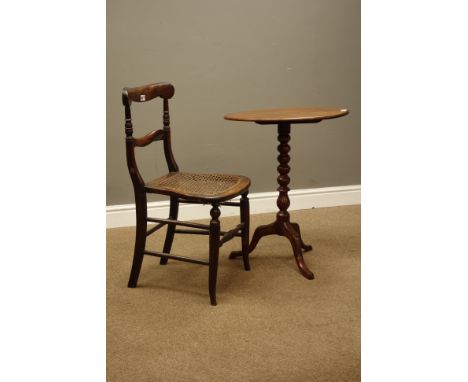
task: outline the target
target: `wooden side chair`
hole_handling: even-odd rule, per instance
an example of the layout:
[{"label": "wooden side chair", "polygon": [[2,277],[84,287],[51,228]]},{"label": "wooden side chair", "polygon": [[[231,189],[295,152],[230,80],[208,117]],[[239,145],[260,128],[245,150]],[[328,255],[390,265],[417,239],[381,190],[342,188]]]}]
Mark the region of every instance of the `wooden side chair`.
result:
[{"label": "wooden side chair", "polygon": [[[211,304],[216,306],[216,288],[219,248],[230,239],[240,236],[244,269],[250,270],[248,253],[249,235],[249,204],[248,195],[250,180],[246,177],[237,175],[192,173],[180,172],[172,151],[168,100],[174,96],[174,86],[168,83],[157,83],[139,87],[123,89],[122,99],[125,110],[126,151],[127,163],[134,189],[137,221],[133,262],[128,285],[131,289],[136,287],[144,255],[160,257],[160,264],[164,265],[171,259],[205,265],[209,266],[209,292]],[[163,129],[153,131],[140,138],[133,137],[133,129],[131,111],[131,102],[146,102],[158,97],[163,98]],[[138,170],[135,155],[135,147],[144,147],[155,141],[162,141],[169,173],[163,176],[145,183]],[[170,254],[175,233],[184,234],[198,234],[209,235],[209,260],[205,261]],[[211,204],[211,220],[209,225],[177,220],[179,203]],[[169,219],[147,217],[147,193],[168,195],[170,199]],[[221,205],[240,207],[240,224],[230,231],[221,231],[219,219]],[[167,231],[162,252],[150,251],[145,248],[146,238],[167,224]],[[228,201],[242,194],[240,202]],[[147,223],[158,223],[148,230]],[[188,227],[193,229],[178,229],[177,226]]]}]

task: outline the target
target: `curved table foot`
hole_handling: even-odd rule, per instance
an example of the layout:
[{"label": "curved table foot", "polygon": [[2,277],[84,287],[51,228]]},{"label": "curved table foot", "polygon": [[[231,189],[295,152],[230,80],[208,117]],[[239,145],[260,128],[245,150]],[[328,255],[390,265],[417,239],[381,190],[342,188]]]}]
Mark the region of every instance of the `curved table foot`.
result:
[{"label": "curved table foot", "polygon": [[299,232],[295,228],[293,224],[288,222],[283,222],[281,225],[283,233],[289,240],[292,246],[296,263],[298,267],[301,274],[306,278],[310,280],[314,279],[314,274],[309,269],[305,263],[302,254],[302,241]]},{"label": "curved table foot", "polygon": [[312,246],[304,243],[302,239],[302,234],[301,236],[300,228],[298,223],[290,223],[297,232],[299,236],[300,241],[302,250],[305,252],[311,251],[313,248]]},{"label": "curved table foot", "polygon": [[[270,224],[264,225],[257,227],[252,238],[251,242],[250,242],[248,250],[250,254],[255,248],[262,237],[275,234],[278,234],[276,223],[275,222]],[[229,255],[229,259],[234,259],[234,258],[242,256],[242,251],[234,251]]]},{"label": "curved table foot", "polygon": [[[307,266],[302,255],[302,251],[308,251],[312,250],[312,246],[305,244],[302,240],[298,223],[291,223],[288,221],[276,221],[267,225],[259,226],[255,231],[249,246],[249,254],[253,251],[262,237],[275,234],[287,237],[292,246],[295,260],[301,274],[306,278],[310,280],[314,279],[314,275]],[[242,256],[242,251],[232,251],[229,257],[231,259]]]}]

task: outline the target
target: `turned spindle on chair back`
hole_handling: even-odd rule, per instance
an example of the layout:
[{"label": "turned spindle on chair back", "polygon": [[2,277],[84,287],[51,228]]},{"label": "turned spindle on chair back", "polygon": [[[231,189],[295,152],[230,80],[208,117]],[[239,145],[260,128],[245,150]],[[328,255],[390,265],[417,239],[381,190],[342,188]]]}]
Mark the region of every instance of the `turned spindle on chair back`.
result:
[{"label": "turned spindle on chair back", "polygon": [[[144,182],[137,167],[135,156],[135,147],[144,147],[155,141],[162,140],[164,145],[164,152],[169,172],[175,172],[179,171],[178,166],[172,153],[170,127],[169,107],[168,100],[174,96],[174,87],[169,83],[161,82],[134,88],[124,88],[122,95],[122,101],[125,108],[125,124],[126,142],[127,164],[134,187],[136,193],[140,192],[144,192]],[[155,130],[142,137],[138,138],[133,137],[133,127],[131,113],[131,102],[146,102],[158,97],[163,98],[163,130]]]}]

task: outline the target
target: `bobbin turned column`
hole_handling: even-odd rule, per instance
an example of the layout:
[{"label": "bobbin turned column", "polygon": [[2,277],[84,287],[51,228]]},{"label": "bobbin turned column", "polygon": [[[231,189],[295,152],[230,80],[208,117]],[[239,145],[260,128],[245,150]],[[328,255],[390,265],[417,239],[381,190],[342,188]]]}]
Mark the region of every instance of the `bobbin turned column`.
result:
[{"label": "bobbin turned column", "polygon": [[[298,225],[290,222],[290,218],[288,210],[290,203],[288,193],[290,189],[288,186],[290,182],[289,174],[290,168],[289,164],[290,160],[289,153],[291,149],[289,144],[290,138],[290,123],[278,123],[278,142],[279,140],[278,150],[279,154],[277,158],[279,163],[277,169],[279,174],[277,180],[279,185],[278,189],[279,193],[277,200],[277,205],[279,209],[274,223],[276,233],[280,235],[288,238],[292,246],[296,263],[302,275],[308,279],[313,279],[314,275],[308,268],[303,259],[302,252],[303,244]],[[304,244],[305,247],[311,247]]]},{"label": "bobbin turned column", "polygon": [[[290,158],[289,153],[291,149],[289,144],[290,138],[290,123],[278,124],[278,140],[280,143],[278,147],[279,154],[278,158],[279,164],[277,168],[279,175],[277,179],[279,186],[278,190],[279,194],[277,201],[277,205],[280,211],[277,214],[277,221],[284,221],[289,222],[289,212],[286,210],[290,207],[290,202],[288,194],[289,190],[290,190],[288,186],[290,182],[289,174],[290,168],[289,164]],[[302,240],[299,225],[296,223],[290,223],[294,231],[299,235],[301,247],[304,252],[312,250],[312,246],[305,244]]]},{"label": "bobbin turned column", "polygon": [[290,202],[288,194],[290,179],[288,175],[290,170],[289,162],[290,160],[289,151],[290,153],[290,147],[288,143],[290,140],[290,126],[288,123],[278,124],[278,142],[279,140],[278,150],[279,154],[277,158],[279,163],[277,170],[279,174],[277,180],[279,186],[277,189],[279,193],[277,200],[277,205],[279,209],[277,216],[277,222],[289,222],[289,212],[286,210],[290,207]]},{"label": "bobbin turned column", "polygon": [[[288,209],[290,205],[290,200],[288,195],[290,179],[289,177],[290,165],[289,167],[290,158],[289,153],[291,149],[289,144],[290,138],[290,123],[278,123],[278,138],[279,144],[277,148],[279,153],[277,159],[279,163],[277,167],[278,174],[277,181],[279,186],[277,189],[279,193],[277,200],[278,211],[274,222],[266,225],[259,226],[255,231],[249,246],[249,253],[253,251],[262,237],[274,234],[287,237],[291,244],[293,251],[296,263],[302,275],[308,279],[314,279],[314,275],[309,269],[305,263],[302,254],[302,250],[307,251],[312,249],[311,245],[304,244],[301,237],[298,223],[291,223]],[[236,251],[231,253],[230,259],[240,256],[242,252]]]}]

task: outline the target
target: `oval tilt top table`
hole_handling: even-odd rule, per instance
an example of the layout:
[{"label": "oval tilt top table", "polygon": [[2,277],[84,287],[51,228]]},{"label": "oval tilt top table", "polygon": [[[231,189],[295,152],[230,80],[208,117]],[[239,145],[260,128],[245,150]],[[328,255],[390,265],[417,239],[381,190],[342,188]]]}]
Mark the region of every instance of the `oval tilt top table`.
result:
[{"label": "oval tilt top table", "polygon": [[[289,144],[290,138],[291,124],[317,123],[325,119],[329,119],[341,117],[349,113],[347,109],[331,108],[321,108],[310,107],[306,108],[297,108],[254,110],[228,114],[223,117],[227,120],[238,121],[248,121],[264,125],[277,124],[278,128],[279,153],[278,160],[279,164],[277,168],[279,174],[277,180],[279,185],[278,189],[279,193],[277,200],[278,210],[275,221],[269,224],[259,226],[255,231],[249,246],[249,254],[253,251],[262,237],[274,234],[287,237],[291,243],[296,263],[302,275],[308,279],[313,279],[314,275],[309,269],[305,263],[302,255],[302,251],[306,252],[312,250],[312,246],[308,245],[303,242],[298,224],[290,222],[290,218],[288,210],[290,203],[288,195],[290,179],[288,175],[290,168],[289,164],[290,158],[289,154],[290,148]],[[234,258],[242,255],[240,251],[231,252],[230,258]]]}]

